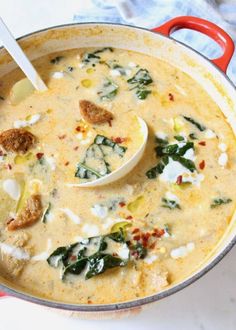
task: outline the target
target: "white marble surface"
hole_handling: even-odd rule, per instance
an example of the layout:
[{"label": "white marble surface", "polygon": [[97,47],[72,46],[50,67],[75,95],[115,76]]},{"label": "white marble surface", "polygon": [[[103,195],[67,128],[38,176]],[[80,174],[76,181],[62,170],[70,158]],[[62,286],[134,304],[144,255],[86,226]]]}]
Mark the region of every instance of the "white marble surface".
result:
[{"label": "white marble surface", "polygon": [[[72,329],[95,330],[119,330],[123,329],[128,330],[152,329],[171,330],[236,330],[236,248],[234,248],[224,259],[221,263],[196,283],[171,297],[161,301],[147,309],[140,314],[136,316],[125,319],[113,321],[88,321],[70,318],[14,298],[8,298],[0,299],[0,330],[11,330],[15,329],[34,330],[53,328],[59,330]],[[35,0],[0,0],[0,14],[8,25],[16,37],[48,26],[65,23],[71,21],[74,13],[79,11],[84,5],[89,6],[90,0],[41,0],[36,2]]]}]

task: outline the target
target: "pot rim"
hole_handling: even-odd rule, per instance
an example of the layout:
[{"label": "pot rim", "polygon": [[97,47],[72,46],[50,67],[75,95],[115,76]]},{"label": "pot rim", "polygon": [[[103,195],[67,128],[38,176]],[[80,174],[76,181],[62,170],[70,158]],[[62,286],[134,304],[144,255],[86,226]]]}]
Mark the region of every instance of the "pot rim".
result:
[{"label": "pot rim", "polygon": [[[176,293],[185,288],[199,279],[217,265],[229,251],[233,248],[236,243],[236,233],[231,241],[224,248],[217,257],[214,258],[210,263],[197,273],[180,283],[168,289],[152,295],[130,301],[107,304],[97,304],[97,305],[65,303],[46,299],[34,296],[29,293],[24,293],[0,283],[0,290],[10,296],[22,299],[22,300],[48,307],[64,310],[78,312],[111,312],[121,310],[125,310],[140,307],[147,304],[156,302],[173,294]],[[107,22],[79,22],[75,23],[67,23],[48,27],[26,34],[16,39],[18,41],[28,37],[30,37],[49,30],[84,25],[101,25],[124,26],[130,28],[149,32],[155,34],[157,34],[164,38],[170,39],[205,59],[212,66],[221,74],[222,74],[227,81],[236,92],[236,87],[227,75],[215,64],[207,57],[196,50],[180,41],[177,40],[170,36],[165,35],[159,32],[152,31],[147,28],[126,24]],[[0,46],[0,52],[4,47],[5,46]]]}]

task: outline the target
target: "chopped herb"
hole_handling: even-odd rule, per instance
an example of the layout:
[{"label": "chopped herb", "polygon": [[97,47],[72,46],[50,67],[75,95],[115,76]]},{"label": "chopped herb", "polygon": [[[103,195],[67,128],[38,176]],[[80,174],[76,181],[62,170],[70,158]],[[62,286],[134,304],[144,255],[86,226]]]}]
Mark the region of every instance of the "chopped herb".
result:
[{"label": "chopped herb", "polygon": [[104,47],[104,48],[96,50],[96,51],[90,53],[86,53],[83,55],[82,62],[86,64],[93,62],[93,64],[98,63],[101,58],[98,54],[102,53],[106,51],[108,51],[113,52],[113,48],[109,47]]},{"label": "chopped herb", "polygon": [[132,245],[131,248],[131,252],[135,259],[144,259],[146,257],[147,253],[147,248],[145,248],[139,241],[136,245]]},{"label": "chopped herb", "polygon": [[42,222],[45,223],[47,222],[47,217],[50,212],[51,208],[51,204],[50,201],[44,211],[42,218]]},{"label": "chopped herb", "polygon": [[132,85],[136,85],[135,86],[131,88],[131,90],[136,89],[135,93],[138,98],[142,100],[146,99],[147,97],[151,92],[151,90],[147,90],[145,86],[146,86],[152,83],[153,81],[153,80],[149,73],[147,69],[139,69],[133,77],[127,80],[128,84]]},{"label": "chopped herb", "polygon": [[[67,274],[79,275],[83,271],[85,271],[85,279],[89,279],[104,272],[108,269],[126,266],[129,260],[129,249],[125,239],[125,233],[123,229],[120,229],[119,231],[106,235],[88,238],[74,244],[57,248],[49,257],[47,261],[49,265],[55,268],[62,267],[62,279],[64,280]],[[126,250],[125,256],[120,257],[118,253],[121,248],[123,252]]]},{"label": "chopped herb", "polygon": [[183,116],[184,119],[189,122],[195,126],[201,131],[202,131],[202,132],[206,130],[206,127],[203,125],[197,122],[197,121],[192,118],[187,116]]},{"label": "chopped herb", "polygon": [[67,69],[68,72],[72,72],[74,69],[74,67],[70,66],[68,66]]},{"label": "chopped herb", "polygon": [[230,203],[231,201],[232,203],[232,199],[223,197],[221,198],[215,198],[210,206],[212,207],[210,208],[215,208],[221,205]]},{"label": "chopped herb", "polygon": [[110,79],[106,78],[103,84],[102,89],[102,90],[98,92],[98,96],[99,95],[101,100],[111,100],[117,95],[118,89],[118,85],[115,83]]},{"label": "chopped herb", "polygon": [[180,142],[180,141],[184,141],[186,139],[182,136],[178,135],[173,137],[175,138],[175,139]]},{"label": "chopped herb", "polygon": [[158,144],[162,146],[167,145],[169,143],[167,139],[163,139],[156,136],[156,138],[155,139]]},{"label": "chopped herb", "polygon": [[166,198],[162,198],[162,203],[164,204],[160,205],[165,208],[173,209],[178,208],[176,209],[181,209],[180,205],[174,200],[171,200]]},{"label": "chopped herb", "polygon": [[197,140],[198,139],[195,133],[190,133],[189,136],[189,138],[193,140]]},{"label": "chopped herb", "polygon": [[146,99],[149,94],[151,94],[151,90],[147,90],[142,88],[143,89],[139,88],[141,89],[137,89],[135,93],[136,93],[137,97],[142,100]]},{"label": "chopped herb", "polygon": [[65,56],[56,56],[56,57],[50,60],[50,63],[54,64],[58,64],[64,57]]}]

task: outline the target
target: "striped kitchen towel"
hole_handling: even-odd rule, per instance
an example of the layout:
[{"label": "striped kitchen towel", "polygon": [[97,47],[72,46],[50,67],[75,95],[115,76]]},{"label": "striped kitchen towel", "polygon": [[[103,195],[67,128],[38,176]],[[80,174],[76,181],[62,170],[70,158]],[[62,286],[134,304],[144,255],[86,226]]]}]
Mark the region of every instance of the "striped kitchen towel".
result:
[{"label": "striped kitchen towel", "polygon": [[[212,0],[154,0],[87,0],[90,4],[89,8],[85,9],[74,15],[73,21],[78,22],[110,22],[128,24],[148,28],[153,28],[174,17],[184,15],[188,15],[197,16],[211,21],[220,26],[229,33],[236,43],[236,0],[226,1]],[[194,31],[186,30],[176,31],[174,37],[178,40],[183,42],[191,46],[203,54],[210,58],[214,58],[220,55],[221,51],[219,47],[211,40],[207,37]],[[227,73],[231,80],[236,84],[236,53],[231,62]]]}]

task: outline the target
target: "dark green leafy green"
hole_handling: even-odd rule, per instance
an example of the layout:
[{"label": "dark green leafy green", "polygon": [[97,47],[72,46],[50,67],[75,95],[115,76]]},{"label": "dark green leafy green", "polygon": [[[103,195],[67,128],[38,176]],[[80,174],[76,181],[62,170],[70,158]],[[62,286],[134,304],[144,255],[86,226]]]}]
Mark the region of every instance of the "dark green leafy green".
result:
[{"label": "dark green leafy green", "polygon": [[149,94],[151,94],[151,90],[146,89],[146,86],[151,84],[153,81],[152,77],[150,75],[148,70],[146,69],[141,69],[143,68],[139,69],[133,77],[127,80],[128,84],[133,85],[135,86],[130,89],[131,90],[135,89],[135,93],[138,98],[142,100],[146,99]]},{"label": "dark green leafy green", "polygon": [[150,179],[154,179],[155,178],[160,174],[162,174],[165,167],[169,162],[169,157],[167,156],[163,156],[165,157],[162,157],[160,161],[157,165],[150,169],[146,172],[146,176]]},{"label": "dark green leafy green", "polygon": [[130,248],[132,256],[136,259],[144,259],[147,255],[147,248],[143,246],[140,242],[135,243],[137,244],[131,246]]},{"label": "dark green leafy green", "polygon": [[[83,271],[85,271],[85,279],[89,279],[104,272],[109,269],[116,267],[122,267],[128,264],[129,258],[129,249],[125,239],[125,232],[121,229],[117,232],[106,235],[88,238],[74,244],[67,246],[57,248],[49,257],[47,261],[49,265],[55,268],[62,267],[62,280],[66,279],[67,274],[79,275]],[[121,257],[118,253],[120,249],[125,252]]]},{"label": "dark green leafy green", "polygon": [[108,78],[107,77],[104,81],[102,88],[99,92],[98,90],[98,95],[99,95],[101,100],[112,100],[117,94],[118,90],[118,86],[115,82]]},{"label": "dark green leafy green", "polygon": [[161,206],[165,208],[172,209],[170,210],[175,209],[181,209],[180,205],[174,200],[169,199],[165,198],[162,198],[162,204]]},{"label": "dark green leafy green", "polygon": [[221,205],[230,203],[231,201],[232,203],[232,199],[223,197],[221,198],[215,198],[210,206],[212,207],[210,208],[215,208]]},{"label": "dark green leafy green", "polygon": [[121,157],[123,157],[127,149],[126,147],[122,146],[108,138],[102,135],[97,135],[94,140],[93,144],[90,145],[86,151],[83,161],[78,164],[75,176],[84,179],[96,179],[108,174],[111,172],[109,163],[106,159],[111,153],[115,153]]},{"label": "dark green leafy green", "polygon": [[49,61],[51,62],[49,63],[55,64],[59,64],[59,62],[65,57],[63,56],[57,56]]},{"label": "dark green leafy green", "polygon": [[183,136],[179,135],[173,137],[175,138],[175,139],[180,142],[185,140]]},{"label": "dark green leafy green", "polygon": [[85,53],[82,58],[82,62],[86,64],[91,63],[91,62],[95,64],[96,63],[97,63],[101,60],[101,56],[99,55],[97,55],[106,51],[108,51],[113,52],[113,48],[109,47],[104,47],[104,48],[96,50],[96,51],[89,53]]},{"label": "dark green leafy green", "polygon": [[189,136],[189,138],[193,140],[197,140],[198,139],[195,133],[190,133]]},{"label": "dark green leafy green", "polygon": [[206,127],[198,122],[194,119],[190,117],[186,116],[183,116],[184,119],[189,122],[196,127],[201,131],[202,131],[202,132],[206,130]]}]

